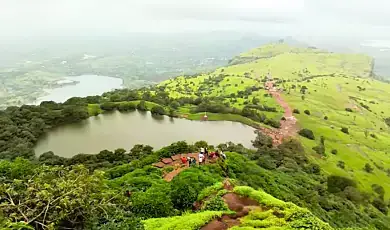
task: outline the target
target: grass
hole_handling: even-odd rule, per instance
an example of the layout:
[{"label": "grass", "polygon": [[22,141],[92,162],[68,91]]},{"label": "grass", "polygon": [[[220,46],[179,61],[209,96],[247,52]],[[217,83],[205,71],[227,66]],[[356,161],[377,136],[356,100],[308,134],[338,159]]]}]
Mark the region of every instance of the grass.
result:
[{"label": "grass", "polygon": [[296,205],[290,202],[284,202],[268,194],[261,190],[256,190],[250,187],[244,186],[239,186],[234,188],[234,192],[240,195],[249,197],[257,201],[263,207],[268,211],[261,209],[254,209],[246,216],[240,220],[241,224],[233,229],[251,229],[255,228],[286,229],[314,229],[329,230],[333,229],[330,225],[324,222],[307,210]]},{"label": "grass", "polygon": [[185,214],[181,216],[177,216],[166,218],[160,218],[148,219],[143,222],[146,230],[174,230],[172,229],[179,230],[192,230],[199,229],[210,221],[218,217],[222,216],[223,212],[217,211],[205,211],[205,212]]},{"label": "grass", "polygon": [[[232,60],[242,64],[237,64],[217,69],[213,72],[189,78],[180,77],[162,82],[160,86],[166,86],[166,90],[171,97],[195,97],[199,93],[208,96],[228,96],[242,90],[249,86],[263,87],[262,79],[270,72],[272,76],[286,81],[277,87],[285,89],[283,97],[293,109],[299,109],[302,114],[296,115],[299,127],[311,129],[314,133],[318,140],[312,141],[298,136],[311,160],[320,165],[325,173],[347,176],[355,179],[362,190],[372,192],[371,185],[375,183],[383,186],[386,192],[385,199],[390,199],[390,179],[386,172],[390,167],[390,160],[388,156],[390,148],[390,135],[389,128],[383,121],[385,117],[390,117],[390,85],[386,83],[369,78],[372,66],[372,58],[359,54],[344,54],[330,53],[319,49],[292,47],[282,43],[268,45],[254,49],[240,55]],[[283,115],[283,110],[272,97],[266,97],[265,89],[261,89],[244,98],[234,97],[237,101],[229,99],[225,99],[231,106],[242,109],[246,101],[251,102],[253,98],[260,99],[260,104],[277,108],[277,112],[264,112],[269,118],[280,119]],[[241,122],[250,125],[254,123],[250,120],[231,114],[208,114],[210,120],[228,120]],[[325,137],[326,156],[320,156],[311,149],[318,144],[321,136]],[[185,106],[179,109],[179,114],[187,114],[189,119],[199,120],[203,114],[190,114],[191,106]],[[209,78],[217,78],[223,76],[223,80],[213,86],[207,83]],[[373,173],[367,173],[362,169],[367,162],[374,167]],[[306,86],[308,90],[302,101],[302,95],[299,90],[301,86]],[[345,134],[340,131],[342,127],[348,127],[350,134]],[[345,168],[341,169],[336,165],[340,161],[345,162]],[[368,105],[371,111],[364,109],[360,103]],[[353,108],[353,113],[345,112],[345,108]],[[311,112],[310,117],[302,112],[306,109]],[[334,148],[339,152],[335,155],[331,153]],[[303,81],[307,77],[314,77],[309,81]],[[294,84],[297,89],[291,89]],[[374,134],[376,139],[369,135]],[[365,88],[360,91],[358,87]],[[323,119],[327,116],[328,120]]]}]

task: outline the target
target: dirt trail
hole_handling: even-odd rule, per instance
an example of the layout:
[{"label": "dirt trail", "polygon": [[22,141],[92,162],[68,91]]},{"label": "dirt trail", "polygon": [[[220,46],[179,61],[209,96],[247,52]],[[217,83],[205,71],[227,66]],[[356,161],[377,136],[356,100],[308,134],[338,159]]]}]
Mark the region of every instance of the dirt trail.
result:
[{"label": "dirt trail", "polygon": [[[196,159],[197,164],[199,164],[199,160],[198,153],[189,153],[187,154],[180,154],[174,155],[169,158],[165,158],[161,159],[159,163],[155,163],[152,165],[159,168],[172,167],[174,168],[174,170],[164,175],[164,180],[168,181],[169,182],[177,175],[184,170],[188,168],[189,168],[189,166],[188,162],[184,165],[181,161],[181,157],[192,157]],[[211,159],[207,158],[205,164],[210,164],[215,163],[218,159],[218,157]]]},{"label": "dirt trail", "polygon": [[297,133],[298,129],[297,123],[297,119],[293,116],[293,113],[291,108],[285,100],[281,97],[281,93],[274,87],[274,81],[269,81],[265,83],[265,86],[268,91],[277,102],[284,110],[284,116],[285,120],[281,120],[281,126],[279,129],[273,128],[267,128],[261,127],[260,130],[266,134],[272,137],[274,145],[278,145],[282,143],[283,139],[293,136]]},{"label": "dirt trail", "polygon": [[[261,211],[262,209],[256,201],[247,197],[242,197],[232,192],[225,194],[222,198],[230,210],[235,211],[236,214],[227,215],[223,215],[222,217],[213,220],[201,228],[201,230],[225,230],[231,228],[231,227],[240,225],[240,218],[244,217],[249,214],[250,211],[256,209]],[[229,188],[229,191],[233,190],[233,187],[226,179],[224,183],[224,189]]]}]

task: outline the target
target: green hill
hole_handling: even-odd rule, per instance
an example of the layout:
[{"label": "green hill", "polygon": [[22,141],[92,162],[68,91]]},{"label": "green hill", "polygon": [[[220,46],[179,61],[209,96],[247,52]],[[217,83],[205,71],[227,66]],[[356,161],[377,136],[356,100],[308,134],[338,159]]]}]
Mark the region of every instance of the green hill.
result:
[{"label": "green hill", "polygon": [[[389,229],[390,163],[388,159],[390,114],[390,85],[371,78],[372,59],[364,55],[354,54],[336,54],[312,48],[297,48],[281,43],[260,47],[232,59],[231,65],[206,74],[179,77],[165,81],[156,86],[134,90],[124,89],[84,98],[72,98],[62,104],[47,101],[39,106],[12,107],[0,112],[0,150],[0,168],[0,225],[7,229],[20,229],[27,226],[36,228],[117,229],[198,229],[210,222],[224,220],[235,223],[232,229],[344,229]],[[150,166],[160,159],[183,153],[195,152],[200,147],[217,148],[201,141],[192,145],[181,141],[155,151],[149,146],[137,145],[129,151],[122,149],[111,151],[105,150],[95,155],[80,154],[68,159],[49,153],[35,158],[33,147],[39,137],[49,129],[64,124],[73,123],[107,111],[151,110],[153,114],[200,120],[206,111],[209,120],[234,120],[265,130],[282,131],[285,106],[281,106],[281,100],[293,109],[299,132],[274,147],[271,137],[259,132],[254,142],[254,149],[246,149],[242,145],[227,143],[216,146],[227,153],[227,160],[184,170],[169,183],[162,178],[171,168],[160,169]],[[234,194],[248,197],[258,203],[244,206],[254,206],[237,219],[228,204],[226,194]],[[233,191],[225,189],[222,182],[228,178],[237,184]],[[271,78],[280,98],[264,87]],[[196,201],[201,204],[195,211],[191,210]]]},{"label": "green hill", "polygon": [[[305,138],[300,138],[312,160],[320,164],[327,173],[352,177],[358,181],[361,188],[368,192],[372,192],[372,184],[380,184],[386,189],[386,199],[390,194],[390,162],[387,155],[390,144],[389,140],[390,136],[388,125],[383,121],[390,116],[390,85],[386,83],[370,78],[372,59],[364,55],[354,54],[337,54],[309,48],[295,48],[282,43],[269,45],[254,49],[236,58],[251,57],[251,61],[218,69],[214,72],[194,77],[178,77],[164,82],[160,84],[172,98],[187,97],[221,97],[223,102],[234,108],[243,109],[245,105],[252,104],[253,100],[259,100],[258,104],[276,108],[276,112],[261,111],[269,118],[281,119],[283,110],[272,97],[268,96],[267,91],[262,88],[268,72],[277,80],[278,88],[284,91],[283,97],[293,109],[299,110],[300,114],[295,114],[300,127],[309,129],[313,131],[318,140],[309,140]],[[325,137],[325,153],[320,155],[311,149],[318,145],[321,136]],[[242,94],[238,93],[254,86],[259,87],[258,91]],[[368,173],[364,170],[366,164],[370,165],[375,171]],[[344,127],[348,128],[349,135],[339,131]],[[303,110],[309,110],[311,115],[306,115]],[[346,112],[348,108],[352,108],[352,112]],[[182,108],[181,112],[187,112]]]}]

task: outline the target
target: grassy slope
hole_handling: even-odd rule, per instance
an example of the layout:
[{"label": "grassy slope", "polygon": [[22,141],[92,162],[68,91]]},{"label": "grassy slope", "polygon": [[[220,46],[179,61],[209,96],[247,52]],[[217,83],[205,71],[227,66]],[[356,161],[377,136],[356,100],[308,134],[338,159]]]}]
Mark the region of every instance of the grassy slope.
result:
[{"label": "grassy slope", "polygon": [[[298,206],[292,203],[279,200],[261,190],[254,190],[253,188],[244,186],[235,187],[234,192],[240,195],[249,197],[257,201],[264,208],[253,209],[248,215],[241,219],[241,224],[231,229],[254,229],[258,228],[277,229],[286,229],[299,228],[305,226],[318,227],[315,229],[328,230],[334,229],[327,224],[323,222],[306,209],[298,207]],[[191,230],[198,229],[214,219],[222,216],[223,212],[209,211],[202,211],[202,212],[183,214],[185,215],[165,218],[158,218],[148,219],[143,222],[146,230],[166,230],[170,229],[185,230]],[[222,189],[221,182],[216,186],[211,186],[211,191],[217,191],[218,189]]]},{"label": "grassy slope", "polygon": [[[223,95],[229,95],[250,86],[263,86],[260,80],[270,71],[273,77],[291,81],[278,86],[291,92],[282,95],[292,108],[300,109],[301,114],[297,116],[300,127],[312,129],[317,137],[316,142],[300,138],[312,159],[322,166],[326,173],[342,175],[353,177],[358,181],[361,188],[367,191],[371,191],[371,185],[375,183],[382,185],[386,191],[386,199],[390,197],[390,180],[385,171],[390,167],[390,161],[387,155],[390,144],[389,139],[390,135],[388,127],[383,122],[383,117],[390,117],[390,85],[368,78],[371,71],[372,59],[364,55],[352,54],[336,54],[314,49],[293,48],[283,44],[271,44],[245,53],[234,59],[247,58],[262,58],[245,63],[234,65],[218,69],[211,73],[191,78],[180,77],[165,81],[159,85],[165,85],[171,97],[188,96],[195,97],[195,94],[209,77],[217,77],[221,74],[228,75],[218,85],[210,86],[205,94],[214,96]],[[280,118],[283,112],[273,98],[265,97],[266,90],[261,90],[248,97],[249,101],[254,97],[260,98],[261,104],[279,108],[277,113],[267,113],[268,117]],[[326,138],[326,158],[321,158],[311,148],[318,144],[320,135]],[[299,86],[305,85],[310,89],[306,95],[303,101],[299,90],[288,90],[293,84]],[[368,111],[360,106],[356,101],[350,99],[349,95],[363,99],[358,101],[368,105],[373,112]],[[304,77],[330,74],[334,76],[317,77],[309,82],[298,82]],[[367,173],[362,169],[367,162],[375,168],[373,173]],[[242,108],[243,102],[248,99],[238,98],[236,102],[230,104],[235,107]],[[356,105],[360,108],[352,113],[345,112],[345,107],[353,107]],[[370,133],[377,135],[377,139],[370,137],[366,138],[364,132],[367,128]],[[344,126],[349,128],[350,136],[339,131]],[[342,169],[336,166],[338,161],[344,161],[346,168]],[[304,109],[309,109],[312,115],[308,116],[303,113]],[[335,155],[330,153],[332,149],[337,149],[339,154]],[[374,162],[385,169],[381,170],[374,166]],[[356,86],[360,86],[367,89],[360,92]],[[324,121],[323,116],[328,116],[330,120]],[[373,100],[377,104],[369,104]]]}]

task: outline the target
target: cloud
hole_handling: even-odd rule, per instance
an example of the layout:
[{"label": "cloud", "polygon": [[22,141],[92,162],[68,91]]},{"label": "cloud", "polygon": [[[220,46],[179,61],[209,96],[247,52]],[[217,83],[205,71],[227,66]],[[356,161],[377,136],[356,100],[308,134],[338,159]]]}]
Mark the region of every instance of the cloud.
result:
[{"label": "cloud", "polygon": [[321,0],[196,0],[79,0],[0,0],[0,33],[5,35],[39,35],[92,34],[100,35],[109,33],[118,34],[141,31],[148,32],[212,31],[217,30],[241,30],[285,36],[291,35],[296,36],[352,37],[356,36],[367,37],[389,37],[390,17],[387,13],[390,9],[390,4],[383,0],[329,0],[325,1]]}]

